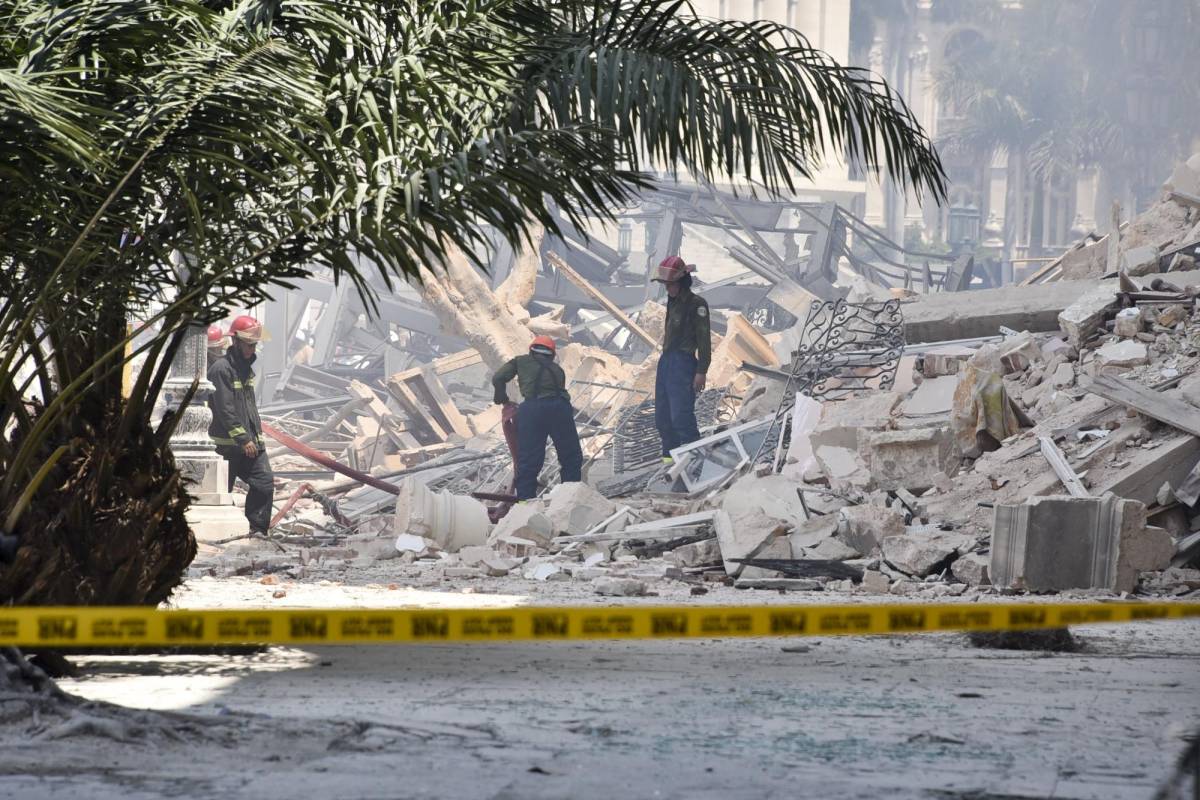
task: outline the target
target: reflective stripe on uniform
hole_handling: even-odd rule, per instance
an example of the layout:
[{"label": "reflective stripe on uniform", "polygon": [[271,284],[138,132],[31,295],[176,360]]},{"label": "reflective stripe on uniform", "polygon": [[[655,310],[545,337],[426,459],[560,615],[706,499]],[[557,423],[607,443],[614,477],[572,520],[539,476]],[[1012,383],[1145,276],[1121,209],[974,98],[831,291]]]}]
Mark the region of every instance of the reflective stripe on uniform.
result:
[{"label": "reflective stripe on uniform", "polygon": [[234,445],[237,443],[232,439],[221,437],[214,436],[210,435],[210,439],[217,445]]},{"label": "reflective stripe on uniform", "polygon": [[246,434],[246,429],[241,426],[235,426],[229,430],[230,436],[237,436]]}]

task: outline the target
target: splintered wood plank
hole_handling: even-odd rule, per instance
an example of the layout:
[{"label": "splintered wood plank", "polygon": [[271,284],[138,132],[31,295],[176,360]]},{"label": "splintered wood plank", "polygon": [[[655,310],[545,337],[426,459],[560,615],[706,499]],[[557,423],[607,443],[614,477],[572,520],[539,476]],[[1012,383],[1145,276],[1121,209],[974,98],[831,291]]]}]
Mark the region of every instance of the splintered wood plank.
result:
[{"label": "splintered wood plank", "polygon": [[1125,379],[1109,375],[1097,375],[1085,389],[1111,401],[1127,406],[1144,415],[1196,436],[1200,436],[1200,411],[1181,400],[1165,396],[1157,391],[1139,385]]},{"label": "splintered wood plank", "polygon": [[1091,496],[1079,477],[1070,466],[1065,456],[1055,443],[1051,437],[1043,435],[1038,437],[1042,453],[1071,496],[1078,497],[1087,497]]}]

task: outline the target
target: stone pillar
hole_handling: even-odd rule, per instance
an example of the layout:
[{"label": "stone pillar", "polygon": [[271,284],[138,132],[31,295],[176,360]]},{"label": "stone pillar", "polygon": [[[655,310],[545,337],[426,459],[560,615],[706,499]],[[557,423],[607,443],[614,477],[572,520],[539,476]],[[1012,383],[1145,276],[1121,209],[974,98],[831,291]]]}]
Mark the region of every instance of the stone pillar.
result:
[{"label": "stone pillar", "polygon": [[[194,505],[233,505],[233,497],[227,490],[228,465],[217,453],[207,433],[213,416],[207,402],[214,388],[207,378],[207,348],[206,325],[190,325],[174,359],[162,390],[162,400],[167,409],[181,415],[169,443]],[[188,407],[180,409],[179,403],[197,378],[200,386]]]}]

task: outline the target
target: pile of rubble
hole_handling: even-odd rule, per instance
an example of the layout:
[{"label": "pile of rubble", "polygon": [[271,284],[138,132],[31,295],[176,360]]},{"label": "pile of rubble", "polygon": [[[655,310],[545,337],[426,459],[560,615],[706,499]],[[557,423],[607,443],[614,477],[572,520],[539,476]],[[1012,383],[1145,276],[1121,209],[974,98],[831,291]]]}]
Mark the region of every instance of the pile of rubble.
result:
[{"label": "pile of rubble", "polygon": [[[652,415],[651,351],[642,364],[606,363],[603,380],[589,382],[586,362],[573,387],[587,459],[584,484],[555,484],[552,454],[542,478],[549,489],[535,501],[512,505],[512,468],[497,412],[477,388],[448,393],[440,378],[480,363],[464,352],[386,378],[387,403],[359,381],[347,386],[351,398],[322,424],[303,423],[293,434],[312,443],[344,448],[384,486],[361,487],[361,480],[287,487],[277,540],[223,551],[199,570],[241,572],[410,564],[438,579],[470,580],[498,578],[583,582],[602,595],[641,595],[663,580],[753,588],[940,596],[1014,591],[1189,595],[1200,589],[1200,313],[1200,272],[1190,272],[1200,240],[1200,199],[1175,186],[1151,209],[1104,238],[1075,248],[1021,286],[932,294],[882,289],[855,278],[848,298],[818,304],[789,330],[764,334],[741,315],[728,315],[714,361],[720,387],[702,398],[704,438],[675,451],[673,467],[658,466]],[[655,340],[661,327],[662,306],[650,303],[635,322],[614,311],[619,322]],[[383,457],[361,455],[386,438]]]}]

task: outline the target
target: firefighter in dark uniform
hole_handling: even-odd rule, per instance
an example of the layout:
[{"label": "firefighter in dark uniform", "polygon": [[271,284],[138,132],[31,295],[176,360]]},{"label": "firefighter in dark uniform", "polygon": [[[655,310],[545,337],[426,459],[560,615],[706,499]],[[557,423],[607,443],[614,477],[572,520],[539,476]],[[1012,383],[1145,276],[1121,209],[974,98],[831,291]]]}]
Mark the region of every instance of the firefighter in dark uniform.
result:
[{"label": "firefighter in dark uniform", "polygon": [[272,470],[267,455],[255,395],[255,374],[252,368],[258,343],[264,339],[264,329],[254,317],[238,316],[228,329],[231,343],[225,355],[214,360],[208,368],[208,379],[214,386],[211,404],[213,416],[209,434],[219,454],[229,463],[228,491],[232,491],[236,479],[241,478],[249,488],[244,512],[250,524],[251,534],[266,535],[270,524],[274,489]]},{"label": "firefighter in dark uniform", "polygon": [[655,420],[662,444],[663,463],[673,463],[670,450],[700,439],[695,413],[696,394],[704,389],[711,358],[711,338],[708,302],[691,291],[693,265],[688,265],[677,255],[662,260],[655,280],[665,285],[668,297],[663,346],[656,372]]},{"label": "firefighter in dark uniform", "polygon": [[529,354],[517,356],[504,364],[493,377],[495,404],[508,405],[507,385],[515,376],[523,401],[517,410],[517,458],[515,468],[515,487],[518,501],[532,500],[537,494],[537,480],[544,463],[547,437],[553,442],[560,465],[560,479],[563,483],[580,481],[583,458],[572,406],[567,392],[564,370],[554,362],[557,347],[549,336],[538,336],[531,343]]}]

